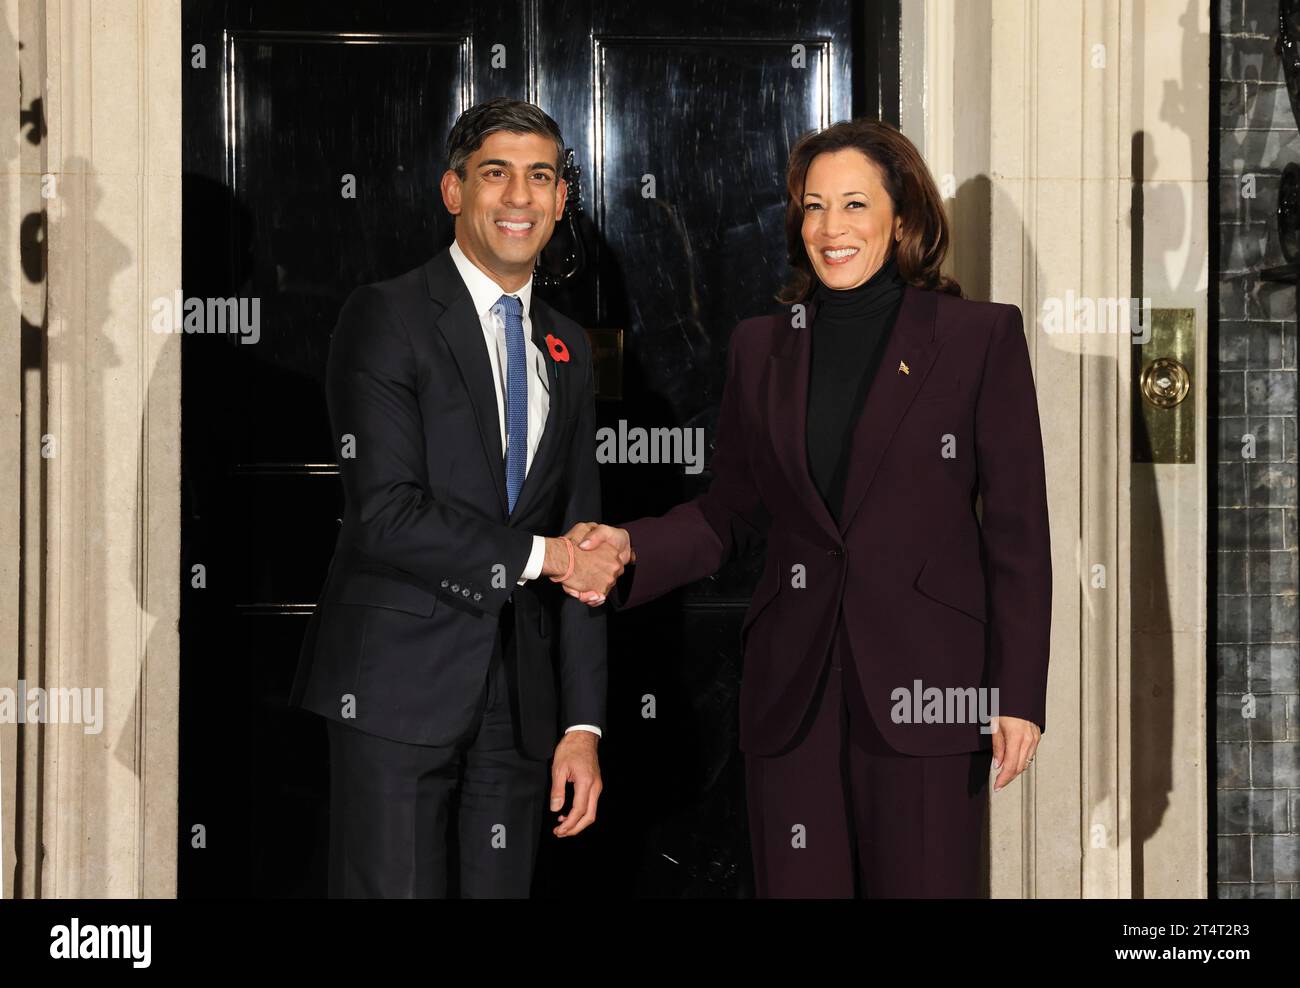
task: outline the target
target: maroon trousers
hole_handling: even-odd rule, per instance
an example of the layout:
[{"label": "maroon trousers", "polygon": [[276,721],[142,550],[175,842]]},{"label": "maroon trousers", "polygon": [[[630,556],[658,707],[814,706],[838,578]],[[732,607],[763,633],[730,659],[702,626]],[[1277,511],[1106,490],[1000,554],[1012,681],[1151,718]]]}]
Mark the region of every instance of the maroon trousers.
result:
[{"label": "maroon trousers", "polygon": [[877,732],[858,682],[846,630],[841,620],[812,710],[791,747],[774,756],[746,755],[747,800],[757,897],[762,898],[827,898],[982,897],[981,851],[993,753],[987,750],[943,756],[910,756],[894,751]]}]

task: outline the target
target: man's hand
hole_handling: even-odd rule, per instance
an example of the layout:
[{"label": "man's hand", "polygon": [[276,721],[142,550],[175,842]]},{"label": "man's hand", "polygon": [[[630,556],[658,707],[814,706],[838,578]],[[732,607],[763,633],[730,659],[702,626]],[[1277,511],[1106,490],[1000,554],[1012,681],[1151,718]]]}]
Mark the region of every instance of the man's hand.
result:
[{"label": "man's hand", "polygon": [[602,787],[597,751],[598,736],[590,731],[579,729],[567,732],[557,745],[553,756],[550,810],[557,813],[564,807],[566,783],[572,783],[574,789],[572,805],[569,813],[558,817],[560,824],[552,830],[557,837],[574,836],[595,821],[597,803]]},{"label": "man's hand", "polygon": [[[627,530],[593,522],[583,522],[573,527],[568,536],[576,541],[585,553],[611,545],[617,549],[620,563],[624,566],[635,562],[636,557],[630,543],[630,535]],[[592,606],[598,606],[604,602],[606,594],[580,588],[568,581],[564,586],[566,593]]]},{"label": "man's hand", "polygon": [[999,791],[1023,772],[1034,755],[1042,733],[1036,724],[1028,720],[1007,716],[993,718],[993,733],[992,742],[995,767],[1002,767],[994,783],[994,792]]},{"label": "man's hand", "polygon": [[[573,570],[563,582],[567,590],[590,593],[603,599],[623,572],[624,566],[614,546],[601,546],[589,551],[580,551],[575,548]],[[575,540],[568,536],[560,538],[547,538],[542,574],[551,578],[553,582],[559,582],[569,568],[569,553],[565,546],[566,539],[572,544]]]}]

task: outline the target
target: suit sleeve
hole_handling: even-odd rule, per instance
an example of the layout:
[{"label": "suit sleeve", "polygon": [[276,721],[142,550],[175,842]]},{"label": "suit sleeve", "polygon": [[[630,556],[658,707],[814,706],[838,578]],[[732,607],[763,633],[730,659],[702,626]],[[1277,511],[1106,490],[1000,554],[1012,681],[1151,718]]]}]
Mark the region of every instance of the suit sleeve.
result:
[{"label": "suit sleeve", "polygon": [[766,533],[771,519],[752,476],[747,437],[754,429],[745,419],[747,407],[742,396],[742,377],[739,367],[744,332],[738,326],[730,341],[725,384],[710,463],[711,482],[706,492],[658,517],[625,523],[637,561],[629,566],[607,598],[615,610],[648,602],[671,590],[713,574],[729,559],[737,545]]},{"label": "suit sleeve", "polygon": [[[589,606],[563,593],[559,613],[560,633],[558,668],[561,724],[568,726],[582,724],[605,728],[607,677],[606,652],[606,616],[604,608]],[[573,334],[575,352],[580,346],[585,365],[582,397],[566,470],[566,499],[561,534],[569,532],[578,522],[601,518],[601,492],[596,453],[596,422],[594,396],[594,375],[590,348],[582,331]]]},{"label": "suit sleeve", "polygon": [[470,515],[434,499],[428,490],[424,432],[418,400],[418,370],[405,328],[378,289],[367,285],[355,291],[345,303],[332,337],[327,368],[326,394],[348,511],[358,523],[356,547],[364,556],[412,574],[431,588],[439,588],[445,579],[482,596],[463,597],[463,603],[495,616],[523,573],[532,547],[531,534]]},{"label": "suit sleeve", "polygon": [[989,609],[990,686],[998,688],[998,714],[1034,721],[1044,730],[1050,634],[1052,567],[1043,447],[1036,394],[1021,313],[1017,306],[1005,306],[993,329],[976,404],[975,435],[979,492],[982,500],[981,529]]}]

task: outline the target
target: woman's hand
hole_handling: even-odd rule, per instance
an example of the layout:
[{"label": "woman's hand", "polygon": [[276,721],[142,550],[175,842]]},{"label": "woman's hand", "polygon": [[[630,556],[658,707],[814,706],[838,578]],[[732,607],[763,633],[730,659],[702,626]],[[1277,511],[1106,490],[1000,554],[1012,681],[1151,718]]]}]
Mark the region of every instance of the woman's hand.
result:
[{"label": "woman's hand", "polygon": [[1035,754],[1041,735],[1039,727],[1033,722],[1015,717],[1004,716],[992,718],[994,767],[1002,767],[994,783],[994,791],[1000,791],[1025,770]]}]

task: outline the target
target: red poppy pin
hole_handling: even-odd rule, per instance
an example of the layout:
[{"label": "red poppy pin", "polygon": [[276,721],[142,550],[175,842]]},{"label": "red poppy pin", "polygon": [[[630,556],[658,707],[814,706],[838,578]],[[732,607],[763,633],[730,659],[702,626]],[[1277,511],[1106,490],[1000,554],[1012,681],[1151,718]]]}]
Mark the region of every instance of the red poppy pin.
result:
[{"label": "red poppy pin", "polygon": [[551,334],[547,334],[545,338],[552,358],[558,362],[569,362],[569,353],[563,341],[557,337]]}]

